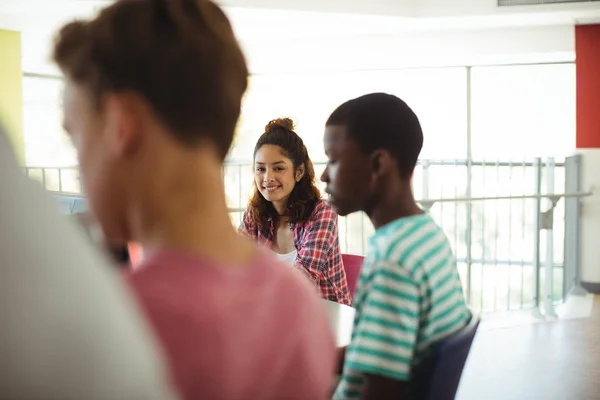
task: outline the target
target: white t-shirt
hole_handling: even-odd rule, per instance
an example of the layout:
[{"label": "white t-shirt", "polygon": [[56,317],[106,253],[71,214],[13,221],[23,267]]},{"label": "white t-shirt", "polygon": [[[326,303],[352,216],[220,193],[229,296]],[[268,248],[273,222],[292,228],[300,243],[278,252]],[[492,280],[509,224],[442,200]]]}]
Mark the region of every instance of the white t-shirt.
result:
[{"label": "white t-shirt", "polygon": [[293,266],[297,256],[297,251],[295,250],[289,253],[285,254],[283,254],[275,253],[278,259],[286,264],[290,266]]},{"label": "white t-shirt", "polygon": [[80,228],[58,213],[58,203],[36,183],[27,178],[17,163],[6,135],[0,128],[0,322],[0,398],[36,400],[41,399],[109,399],[113,400],[148,399],[175,399],[168,385],[163,364],[145,325],[118,273],[93,246]]}]

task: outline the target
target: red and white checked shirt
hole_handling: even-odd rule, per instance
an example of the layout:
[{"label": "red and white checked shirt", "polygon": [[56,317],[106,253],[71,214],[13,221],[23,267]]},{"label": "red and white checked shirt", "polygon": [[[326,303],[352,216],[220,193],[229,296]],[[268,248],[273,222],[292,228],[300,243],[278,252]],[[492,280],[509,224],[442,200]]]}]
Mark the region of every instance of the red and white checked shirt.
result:
[{"label": "red and white checked shirt", "polygon": [[[297,223],[290,223],[297,255],[295,262],[295,266],[300,269],[306,271],[317,287],[322,298],[342,304],[351,305],[351,296],[349,291],[339,245],[338,226],[338,217],[331,206],[323,200],[318,200],[314,210],[308,221]],[[265,247],[271,248],[274,240],[275,227],[272,219],[269,219],[269,228],[261,229],[254,223],[250,213],[246,211],[239,229],[244,233]]]}]

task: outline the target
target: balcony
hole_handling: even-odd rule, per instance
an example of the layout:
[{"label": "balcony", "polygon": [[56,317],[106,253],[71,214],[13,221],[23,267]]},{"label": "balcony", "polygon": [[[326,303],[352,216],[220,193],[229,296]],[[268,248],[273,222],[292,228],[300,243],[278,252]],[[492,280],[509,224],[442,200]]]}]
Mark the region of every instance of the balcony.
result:
[{"label": "balcony", "polygon": [[[564,257],[574,252],[576,238],[564,233],[577,224],[577,212],[566,212],[577,205],[578,160],[575,156],[561,161],[535,159],[519,161],[451,160],[420,160],[414,174],[413,187],[416,197],[442,227],[449,239],[455,253],[467,301],[474,309],[485,312],[534,308],[545,298],[545,287],[552,287],[551,298],[553,302],[561,302],[576,280],[576,255]],[[59,197],[61,210],[66,213],[81,212],[86,208],[77,167],[60,168],[28,167],[26,173]],[[227,162],[222,169],[232,224],[238,225],[253,187],[253,168],[248,162]],[[367,217],[360,213],[339,219],[341,249],[345,253],[364,254],[373,229]],[[552,208],[553,214],[550,235],[542,235],[549,218],[543,212]],[[320,176],[325,163],[315,163],[316,175]],[[551,284],[545,279],[548,270],[552,271]],[[562,199],[564,193],[576,194]],[[542,268],[550,263],[553,268]]]}]

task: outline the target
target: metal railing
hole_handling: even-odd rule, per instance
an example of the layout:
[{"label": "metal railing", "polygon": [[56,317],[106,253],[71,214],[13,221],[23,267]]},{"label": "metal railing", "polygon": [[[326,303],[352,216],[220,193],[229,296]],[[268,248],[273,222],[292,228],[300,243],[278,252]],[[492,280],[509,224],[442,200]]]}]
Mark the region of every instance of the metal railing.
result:
[{"label": "metal railing", "polygon": [[[427,209],[444,230],[454,250],[468,303],[475,309],[482,311],[494,311],[530,308],[538,310],[543,302],[546,315],[552,316],[554,303],[562,300],[571,288],[578,287],[578,242],[579,197],[586,195],[579,186],[579,160],[575,157],[562,161],[534,159],[524,161],[420,160],[415,171],[413,183],[415,194],[422,206]],[[61,195],[63,210],[68,213],[85,209],[77,168],[43,168],[27,167],[27,174],[41,182],[46,189]],[[238,225],[253,188],[253,170],[250,163],[228,163],[223,166],[223,175],[232,222]],[[366,252],[368,239],[373,233],[372,225],[365,215],[358,213],[339,220],[340,241],[343,252],[361,254]],[[315,162],[316,176],[320,176],[325,164]]]}]

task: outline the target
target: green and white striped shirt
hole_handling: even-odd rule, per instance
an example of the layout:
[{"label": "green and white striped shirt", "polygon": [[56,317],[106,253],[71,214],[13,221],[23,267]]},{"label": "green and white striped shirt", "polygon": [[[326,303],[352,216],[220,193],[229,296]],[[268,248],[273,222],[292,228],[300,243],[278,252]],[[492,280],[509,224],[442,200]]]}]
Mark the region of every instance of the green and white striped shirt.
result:
[{"label": "green and white striped shirt", "polygon": [[335,400],[361,398],[365,373],[408,382],[412,371],[429,353],[433,345],[464,327],[471,317],[465,302],[454,256],[447,238],[441,229],[427,213],[399,219],[378,229],[370,241],[369,252],[362,269],[355,301],[356,314],[351,343],[347,350],[342,379],[334,396]]}]

